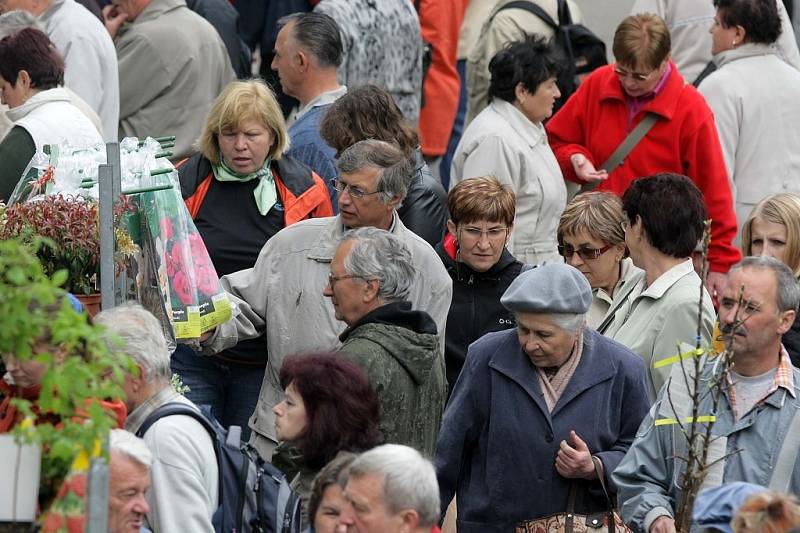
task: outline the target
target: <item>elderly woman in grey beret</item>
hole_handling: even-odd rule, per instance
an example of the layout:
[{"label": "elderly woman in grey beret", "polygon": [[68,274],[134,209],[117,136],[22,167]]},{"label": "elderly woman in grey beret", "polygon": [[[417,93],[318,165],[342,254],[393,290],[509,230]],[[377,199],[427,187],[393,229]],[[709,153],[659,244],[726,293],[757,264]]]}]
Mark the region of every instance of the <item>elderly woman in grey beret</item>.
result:
[{"label": "elderly woman in grey beret", "polygon": [[512,532],[517,523],[567,511],[570,488],[575,487],[575,513],[586,514],[608,509],[602,485],[612,494],[616,491],[610,476],[634,439],[635,433],[649,406],[645,369],[641,359],[623,346],[584,326],[592,298],[592,287],[578,270],[566,264],[547,264],[521,274],[509,287],[500,301],[516,317],[516,329],[487,334],[469,347],[467,358],[444,415],[437,445],[435,460],[443,510],[456,494],[458,503],[457,530],[461,533]]}]

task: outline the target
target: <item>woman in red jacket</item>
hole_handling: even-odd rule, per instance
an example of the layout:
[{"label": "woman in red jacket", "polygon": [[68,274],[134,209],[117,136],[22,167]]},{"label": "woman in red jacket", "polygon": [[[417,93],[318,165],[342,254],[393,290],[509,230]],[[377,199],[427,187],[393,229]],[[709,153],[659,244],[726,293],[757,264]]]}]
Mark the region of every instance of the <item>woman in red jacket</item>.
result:
[{"label": "woman in red jacket", "polygon": [[[704,99],[691,85],[687,85],[670,58],[670,36],[664,21],[656,15],[641,14],[628,17],[617,27],[613,42],[614,64],[595,70],[547,125],[550,142],[565,178],[573,182],[622,195],[635,178],[665,172],[684,174],[694,182],[704,195],[708,215],[711,219],[710,272],[707,281],[709,292],[721,291],[726,271],[742,257],[732,243],[737,231],[732,194],[720,144],[712,113]],[[652,127],[621,163],[613,168],[605,168],[611,155],[636,126],[650,113],[657,117]]]}]

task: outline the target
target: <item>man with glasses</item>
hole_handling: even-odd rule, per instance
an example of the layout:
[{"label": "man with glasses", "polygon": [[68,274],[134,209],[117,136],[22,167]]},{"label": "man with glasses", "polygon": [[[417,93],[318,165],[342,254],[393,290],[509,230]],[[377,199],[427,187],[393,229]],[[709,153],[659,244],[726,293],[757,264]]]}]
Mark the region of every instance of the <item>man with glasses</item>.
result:
[{"label": "man with glasses", "polygon": [[433,455],[446,397],[446,384],[436,325],[428,313],[414,309],[408,299],[411,286],[418,274],[408,247],[397,237],[384,230],[373,227],[364,227],[346,232],[332,261],[324,294],[333,304],[336,318],[348,326],[339,338],[342,342],[341,352],[365,370],[380,402],[380,427],[386,442],[412,446],[427,456]]},{"label": "man with glasses", "polygon": [[412,171],[410,162],[399,149],[382,141],[364,140],[343,151],[338,161],[339,179],[334,183],[338,193],[339,216],[301,221],[280,231],[265,244],[254,267],[225,276],[221,281],[238,308],[238,316],[222,325],[203,344],[203,353],[215,353],[246,339],[266,333],[268,362],[256,410],[250,420],[251,441],[268,458],[276,442],[272,407],[281,401],[283,393],[279,383],[279,371],[285,356],[293,353],[338,349],[343,325],[336,319],[334,306],[321,296],[330,272],[330,264],[346,230],[369,226],[387,230],[404,242],[410,251],[415,271],[407,298],[414,307],[431,315],[439,334],[443,334],[452,294],[451,280],[430,245],[405,227],[396,214],[396,208],[405,196]]}]

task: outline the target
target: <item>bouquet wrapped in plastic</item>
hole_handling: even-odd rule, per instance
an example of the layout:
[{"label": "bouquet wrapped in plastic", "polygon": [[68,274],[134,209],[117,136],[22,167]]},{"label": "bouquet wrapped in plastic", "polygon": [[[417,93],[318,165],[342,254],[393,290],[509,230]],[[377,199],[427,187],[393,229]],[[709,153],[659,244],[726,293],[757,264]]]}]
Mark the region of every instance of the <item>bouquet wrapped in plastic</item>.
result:
[{"label": "bouquet wrapped in plastic", "polygon": [[[134,138],[127,138],[120,143],[121,182],[122,196],[117,202],[121,215],[115,218],[115,232],[127,234],[142,252],[137,255],[134,267],[127,270],[134,284],[131,292],[138,301],[160,319],[168,340],[191,342],[231,317],[231,304],[220,282],[205,246],[182,199],[177,171],[163,155],[162,145],[151,137],[141,142]],[[9,204],[36,201],[43,196],[57,194],[98,199],[98,166],[106,162],[105,146],[82,147],[51,146],[49,154],[37,153],[28,166],[22,180],[13,193]]]}]

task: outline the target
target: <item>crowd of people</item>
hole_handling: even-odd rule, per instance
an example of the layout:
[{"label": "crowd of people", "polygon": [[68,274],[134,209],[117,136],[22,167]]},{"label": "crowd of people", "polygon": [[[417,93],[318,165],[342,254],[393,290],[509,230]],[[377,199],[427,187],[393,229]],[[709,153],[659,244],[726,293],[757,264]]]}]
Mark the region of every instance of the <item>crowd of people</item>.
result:
[{"label": "crowd of people", "polygon": [[[47,144],[116,142],[124,137],[176,135],[173,157],[183,198],[234,309],[233,318],[171,353],[157,318],[132,302],[103,311],[92,320],[134,364],[124,379],[125,398],[103,400],[120,422],[110,437],[109,528],[120,532],[214,531],[223,488],[213,435],[192,415],[150,416],[174,403],[242,430],[242,439],[281,471],[301,503],[301,526],[313,533],[549,532],[595,520],[646,533],[705,528],[724,531],[787,531],[800,525],[800,405],[797,394],[800,377],[800,159],[793,152],[800,142],[800,53],[781,0],[637,0],[630,15],[619,22],[609,47],[613,61],[581,76],[570,94],[558,82],[584,58],[567,55],[562,31],[547,24],[540,12],[557,21],[568,7],[573,23],[593,27],[572,0],[530,0],[535,10],[510,0],[320,0],[315,1],[135,0],[0,0],[0,86],[7,122],[0,130],[0,202],[9,200],[32,156]],[[6,374],[0,382],[0,432],[9,432],[23,420],[12,398],[36,399],[46,367],[3,353]],[[686,486],[687,456],[704,457],[700,487]],[[686,427],[693,424],[710,433],[703,450],[688,449]],[[692,518],[681,515],[686,498],[695,503]],[[44,340],[30,339],[35,353]]]}]

